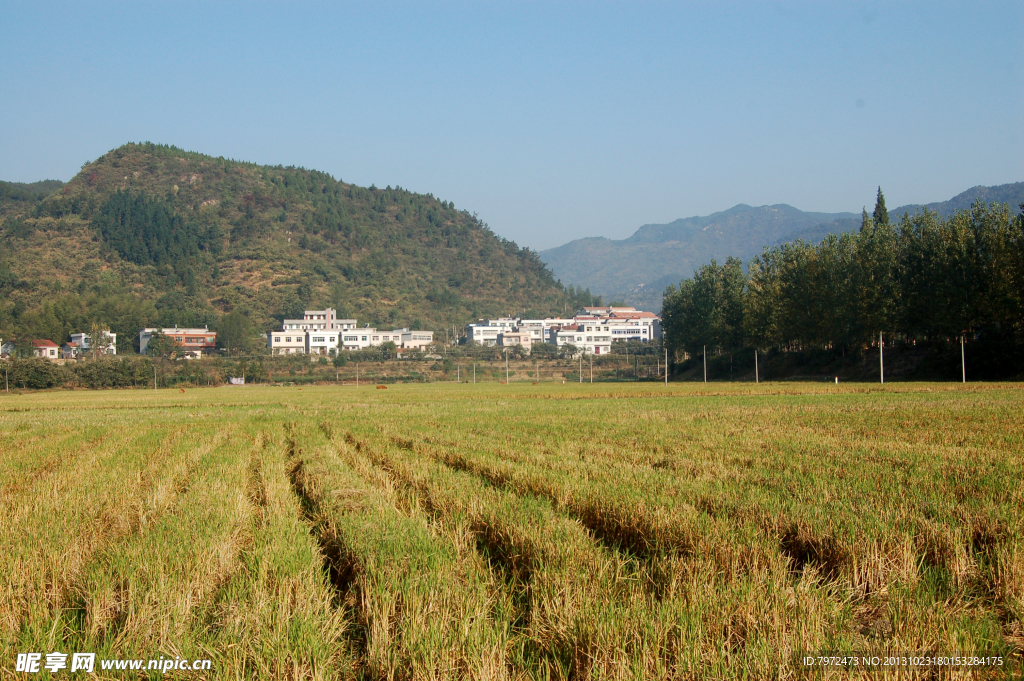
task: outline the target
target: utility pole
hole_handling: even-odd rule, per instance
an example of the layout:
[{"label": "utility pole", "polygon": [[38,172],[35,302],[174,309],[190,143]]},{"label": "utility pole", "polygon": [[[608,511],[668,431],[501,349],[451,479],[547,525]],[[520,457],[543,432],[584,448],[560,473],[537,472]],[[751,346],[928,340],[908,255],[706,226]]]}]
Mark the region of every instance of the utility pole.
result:
[{"label": "utility pole", "polygon": [[154,362],[154,368],[153,366],[154,372],[154,389],[156,392],[157,388],[157,382],[156,367]]},{"label": "utility pole", "polygon": [[880,383],[884,385],[884,344],[883,335],[881,331],[880,333],[879,347],[880,351]]},{"label": "utility pole", "polygon": [[510,384],[509,383],[509,357],[507,349],[505,352],[506,360],[506,385]]},{"label": "utility pole", "polygon": [[668,384],[668,355],[667,346],[665,349],[665,385],[667,388]]},{"label": "utility pole", "polygon": [[359,385],[359,380],[358,363],[356,366],[356,386],[358,389]]},{"label": "utility pole", "polygon": [[476,376],[475,367],[475,363],[473,363],[473,382],[475,385],[476,381]]},{"label": "utility pole", "polygon": [[579,361],[580,365],[579,370],[579,383],[582,384],[582,355],[581,353]]},{"label": "utility pole", "polygon": [[457,383],[461,383],[461,375],[460,373],[461,369],[461,365],[457,365]]},{"label": "utility pole", "polygon": [[704,378],[704,383],[707,383],[707,375],[706,352],[706,344],[703,347],[703,356]]},{"label": "utility pole", "polygon": [[590,359],[590,382],[592,385],[593,381],[593,361],[592,354],[589,359]]},{"label": "utility pole", "polygon": [[964,337],[962,334],[961,339],[961,348],[962,370],[962,382],[966,383],[965,355],[964,344]]},{"label": "utility pole", "polygon": [[5,392],[9,392],[8,371],[5,367]]},{"label": "utility pole", "polygon": [[755,382],[759,384],[759,378],[758,357],[758,352],[755,347]]}]

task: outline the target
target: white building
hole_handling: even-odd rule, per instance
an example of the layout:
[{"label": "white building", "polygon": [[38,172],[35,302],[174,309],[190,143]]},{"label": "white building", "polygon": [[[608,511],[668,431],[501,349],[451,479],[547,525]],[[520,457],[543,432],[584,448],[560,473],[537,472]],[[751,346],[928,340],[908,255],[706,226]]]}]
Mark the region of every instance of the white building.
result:
[{"label": "white building", "polygon": [[338,319],[336,309],[329,308],[322,310],[305,310],[302,319],[283,319],[282,330],[267,334],[267,345],[273,354],[306,354],[325,355],[336,354],[342,345],[341,339],[346,330],[355,329],[357,325],[357,319]]},{"label": "white building", "polygon": [[401,330],[401,342],[400,347],[404,349],[416,349],[421,350],[433,344],[433,331],[413,330],[406,328]]},{"label": "white building", "polygon": [[520,346],[528,352],[532,351],[533,337],[530,331],[506,331],[499,335],[499,344],[503,347]]},{"label": "white building", "polygon": [[[382,335],[375,329],[367,327],[361,329],[347,330],[342,333],[342,348],[349,351],[365,349],[370,347],[372,343],[372,339],[374,335]],[[378,344],[384,343],[379,341]]]},{"label": "white building", "polygon": [[608,325],[591,322],[587,324],[581,324],[574,328],[564,328],[556,333],[556,344],[560,347],[572,345],[585,354],[604,355],[611,353],[612,336]]},{"label": "white building", "polygon": [[397,347],[401,347],[402,339],[402,334],[405,329],[397,329],[392,331],[376,331],[371,335],[370,342],[371,346],[379,346],[389,342],[394,343]]},{"label": "white building", "polygon": [[487,346],[493,346],[497,344],[499,335],[505,330],[503,327],[495,326],[485,323],[478,323],[466,325],[466,332],[467,342]]},{"label": "white building", "polygon": [[307,354],[324,355],[333,355],[337,354],[339,347],[339,340],[343,332],[338,331],[316,330],[309,330],[305,332],[306,342],[306,346],[305,350]]},{"label": "white building", "polygon": [[[74,333],[70,335],[71,342],[77,344],[80,353],[90,353],[93,349],[91,335],[84,333]],[[100,343],[102,343],[101,354],[110,355],[116,355],[116,334],[105,330],[102,334]]]},{"label": "white building", "polygon": [[302,354],[306,352],[306,332],[297,330],[288,330],[286,331],[275,331],[271,332],[267,335],[268,341],[268,347],[273,355]]},{"label": "white building", "polygon": [[305,310],[302,319],[285,319],[282,323],[282,330],[288,331],[301,330],[343,331],[357,328],[357,319],[338,319],[336,310],[328,308],[324,310]]},{"label": "white building", "polygon": [[637,310],[631,307],[587,307],[580,310],[574,319],[577,323],[584,324],[598,322],[617,327],[617,332],[613,334],[613,340],[638,340],[645,342],[655,340],[661,337],[661,328],[660,319],[655,313]]},{"label": "white building", "polygon": [[386,331],[367,327],[351,331],[347,331],[342,334],[343,346],[345,350],[356,350],[380,346],[386,343],[394,343],[397,348],[408,349],[422,349],[433,344],[433,332],[405,328]]}]

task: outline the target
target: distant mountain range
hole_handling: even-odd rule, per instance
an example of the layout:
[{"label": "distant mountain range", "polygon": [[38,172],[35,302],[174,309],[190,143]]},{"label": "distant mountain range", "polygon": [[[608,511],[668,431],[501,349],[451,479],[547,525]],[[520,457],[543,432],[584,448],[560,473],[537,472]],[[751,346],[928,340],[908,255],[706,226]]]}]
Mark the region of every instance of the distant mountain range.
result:
[{"label": "distant mountain range", "polygon": [[[691,276],[697,268],[715,258],[721,262],[730,255],[746,260],[761,252],[763,248],[799,239],[816,243],[829,234],[857,230],[862,218],[858,213],[825,213],[805,212],[785,204],[754,207],[740,203],[730,209],[707,216],[684,218],[665,224],[644,224],[631,236],[622,240],[594,237],[575,240],[564,245],[540,252],[540,257],[564,284],[585,287],[609,301],[620,301],[646,309],[659,311],[665,286]],[[990,187],[976,186],[944,202],[904,205],[889,211],[892,221],[898,220],[904,213],[913,213],[925,207],[944,216],[969,207],[976,199],[1009,204],[1014,211],[1024,200],[1024,182]]]}]

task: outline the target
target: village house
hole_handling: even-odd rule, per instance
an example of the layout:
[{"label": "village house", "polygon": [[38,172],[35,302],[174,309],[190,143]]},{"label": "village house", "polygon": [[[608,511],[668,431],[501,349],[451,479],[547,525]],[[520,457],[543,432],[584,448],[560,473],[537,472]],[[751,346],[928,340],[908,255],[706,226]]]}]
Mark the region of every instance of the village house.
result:
[{"label": "village house", "polygon": [[[79,349],[79,353],[90,353],[93,349],[93,342],[91,336],[86,333],[74,333],[70,335],[71,343],[75,344]],[[108,355],[116,355],[116,334],[105,330],[102,334],[102,343],[101,354]]]},{"label": "village house", "polygon": [[35,357],[55,360],[59,358],[59,346],[52,341],[46,339],[32,340],[33,350],[33,356]]},{"label": "village house", "polygon": [[76,360],[80,357],[82,350],[78,343],[73,341],[65,342],[61,347],[61,352],[63,359],[70,360]]},{"label": "village house", "polygon": [[526,330],[522,331],[506,331],[499,335],[499,344],[503,347],[519,346],[528,352],[532,351],[533,337],[531,331]]},{"label": "village house", "polygon": [[267,335],[268,341],[268,347],[273,355],[304,354],[306,351],[306,332],[297,330],[287,330],[285,331],[275,331],[271,332]]},{"label": "village house", "polygon": [[172,339],[181,350],[182,356],[186,358],[201,358],[204,353],[210,353],[216,349],[216,333],[204,326],[203,328],[146,328],[140,331],[139,338],[140,354],[146,354],[148,344],[154,335],[160,334]]}]

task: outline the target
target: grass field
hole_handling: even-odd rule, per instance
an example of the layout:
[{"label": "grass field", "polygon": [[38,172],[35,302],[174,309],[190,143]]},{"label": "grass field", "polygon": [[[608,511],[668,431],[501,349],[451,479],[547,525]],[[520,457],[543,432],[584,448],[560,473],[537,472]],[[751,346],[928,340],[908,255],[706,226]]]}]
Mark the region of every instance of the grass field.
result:
[{"label": "grass field", "polygon": [[[0,397],[0,677],[12,677],[19,652],[95,652],[98,658],[211,658],[213,670],[195,676],[228,679],[639,679],[643,678],[786,679],[800,675],[794,654],[823,651],[1021,655],[1024,645],[1024,392],[1019,385],[683,384],[451,385],[260,387],[151,391],[55,392]],[[824,672],[813,678],[1004,678],[1006,669],[951,674]],[[94,678],[122,678],[127,672],[98,672]]]}]

